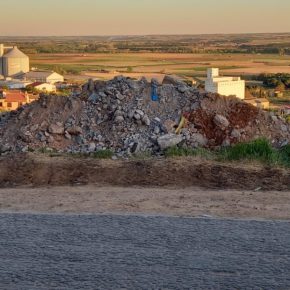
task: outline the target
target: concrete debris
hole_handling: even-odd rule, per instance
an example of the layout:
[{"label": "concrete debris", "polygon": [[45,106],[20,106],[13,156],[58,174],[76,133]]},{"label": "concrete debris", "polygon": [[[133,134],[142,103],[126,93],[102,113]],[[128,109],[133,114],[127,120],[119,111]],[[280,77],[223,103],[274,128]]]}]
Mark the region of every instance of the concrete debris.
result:
[{"label": "concrete debris", "polygon": [[[233,97],[224,97],[197,89],[167,75],[161,85],[155,80],[149,82],[144,78],[138,81],[119,76],[107,82],[90,80],[83,86],[81,95],[67,97],[42,95],[39,100],[9,113],[1,113],[0,118],[0,151],[2,155],[11,152],[24,152],[41,148],[50,148],[59,152],[93,152],[106,149],[113,151],[116,158],[144,152],[149,152],[156,155],[161,154],[164,149],[174,146],[217,148],[253,139],[259,137],[265,137],[277,146],[285,144],[285,140],[290,140],[290,126],[281,118],[261,110]],[[151,101],[152,83],[157,87],[158,101]],[[183,115],[187,121],[180,127],[180,122]]]},{"label": "concrete debris", "polygon": [[222,129],[226,129],[229,125],[230,124],[226,117],[225,117],[221,115],[217,114],[214,118],[214,122],[216,125],[217,126],[221,128]]},{"label": "concrete debris", "polygon": [[48,133],[54,134],[58,134],[60,135],[64,134],[64,126],[62,124],[56,123],[58,124],[52,124],[50,125],[48,131],[50,132]]},{"label": "concrete debris", "polygon": [[167,134],[163,136],[162,136],[157,139],[158,144],[162,150],[178,145],[183,140],[182,136],[174,134]]}]

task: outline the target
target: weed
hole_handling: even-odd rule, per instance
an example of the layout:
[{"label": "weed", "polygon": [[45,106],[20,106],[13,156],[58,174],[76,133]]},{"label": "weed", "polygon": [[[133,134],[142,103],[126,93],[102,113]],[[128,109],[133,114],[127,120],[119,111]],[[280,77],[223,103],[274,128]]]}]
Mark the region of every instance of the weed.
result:
[{"label": "weed", "polygon": [[214,156],[214,153],[206,149],[202,148],[195,148],[197,149],[182,147],[175,146],[167,149],[166,149],[164,153],[166,157],[170,157],[193,156],[198,156],[202,157],[206,159],[212,159],[212,156]]},{"label": "weed", "polygon": [[254,160],[259,161],[268,165],[278,165],[283,166],[290,167],[290,145],[287,145],[280,149],[279,150],[272,147],[270,143],[265,138],[261,138],[250,142],[237,144],[218,151],[214,151],[206,149],[200,148],[195,149],[179,147],[177,146],[166,149],[164,153],[166,157],[196,156],[202,157],[207,160],[226,161],[235,161],[248,160],[252,161]]},{"label": "weed", "polygon": [[100,150],[93,153],[92,154],[91,156],[94,158],[103,159],[108,159],[112,158],[113,154],[114,153],[110,150],[106,149],[104,150]]},{"label": "weed", "polygon": [[259,160],[265,162],[269,162],[271,163],[277,159],[276,153],[275,151],[266,139],[257,139],[253,141],[246,143],[240,143],[222,150],[220,151],[219,155],[221,159],[230,160],[240,160],[244,159],[253,160]]}]

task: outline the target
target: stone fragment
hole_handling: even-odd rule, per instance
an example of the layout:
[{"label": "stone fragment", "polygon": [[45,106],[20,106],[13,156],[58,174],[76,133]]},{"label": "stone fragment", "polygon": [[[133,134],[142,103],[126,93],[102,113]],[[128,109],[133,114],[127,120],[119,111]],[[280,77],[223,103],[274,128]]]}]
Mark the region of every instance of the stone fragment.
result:
[{"label": "stone fragment", "polygon": [[74,126],[67,128],[66,132],[67,131],[70,135],[78,135],[82,134],[83,131],[81,127],[79,126]]},{"label": "stone fragment", "polygon": [[237,129],[233,129],[231,133],[231,137],[233,138],[240,139],[241,135],[240,131]]},{"label": "stone fragment", "polygon": [[117,99],[121,101],[125,99],[125,96],[120,93],[119,93],[116,95]]},{"label": "stone fragment", "polygon": [[64,132],[65,130],[63,125],[59,123],[55,123],[57,124],[51,124],[49,127],[48,132],[52,134],[57,134],[61,135],[65,133]]},{"label": "stone fragment", "polygon": [[181,135],[171,134],[167,134],[158,138],[157,141],[159,146],[162,150],[178,145],[183,139]]},{"label": "stone fragment", "polygon": [[124,121],[124,117],[119,115],[120,116],[116,116],[115,118],[115,122],[118,124],[125,122]]},{"label": "stone fragment", "polygon": [[199,133],[194,133],[193,135],[192,133],[191,139],[197,146],[198,147],[203,147],[207,145],[208,143],[208,139],[203,135]]},{"label": "stone fragment", "polygon": [[224,129],[228,127],[229,126],[229,122],[227,118],[221,115],[217,114],[216,116],[215,114],[214,121],[215,125],[221,128],[222,129]]},{"label": "stone fragment", "polygon": [[96,149],[96,144],[92,142],[91,141],[88,145],[88,151],[90,152],[94,152]]},{"label": "stone fragment", "polygon": [[150,126],[151,123],[149,117],[146,115],[144,115],[142,119],[142,121],[146,126]]}]

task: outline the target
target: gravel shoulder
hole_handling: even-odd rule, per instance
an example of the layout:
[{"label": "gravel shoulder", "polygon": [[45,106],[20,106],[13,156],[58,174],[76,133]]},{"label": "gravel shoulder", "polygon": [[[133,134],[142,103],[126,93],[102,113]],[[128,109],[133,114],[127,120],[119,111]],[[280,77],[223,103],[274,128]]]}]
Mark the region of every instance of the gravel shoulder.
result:
[{"label": "gravel shoulder", "polygon": [[213,190],[196,187],[184,188],[164,188],[124,187],[115,187],[109,186],[103,187],[91,185],[85,186],[74,186],[34,188],[26,187],[0,189],[0,212],[51,213],[93,213],[136,214],[186,216],[194,217],[199,216],[208,215],[216,217],[258,219],[271,219],[286,220],[290,219],[290,191],[270,191],[222,190]]}]

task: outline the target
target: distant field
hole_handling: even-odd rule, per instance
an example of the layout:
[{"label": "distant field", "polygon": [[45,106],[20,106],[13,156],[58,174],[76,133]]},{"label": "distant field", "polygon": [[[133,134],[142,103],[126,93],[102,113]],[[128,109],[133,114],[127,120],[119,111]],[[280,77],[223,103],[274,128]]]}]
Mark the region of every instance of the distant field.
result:
[{"label": "distant field", "polygon": [[117,74],[121,73],[130,75],[137,77],[144,75],[150,77],[151,75],[158,76],[166,74],[175,74],[182,77],[192,78],[198,76],[204,76],[207,67],[219,67],[224,75],[230,74],[237,75],[251,75],[263,73],[290,73],[290,56],[250,54],[189,54],[167,53],[117,53],[95,54],[77,54],[36,54],[30,55],[32,66],[43,69],[63,70],[67,73],[77,76],[90,76],[103,79],[108,79]]}]

